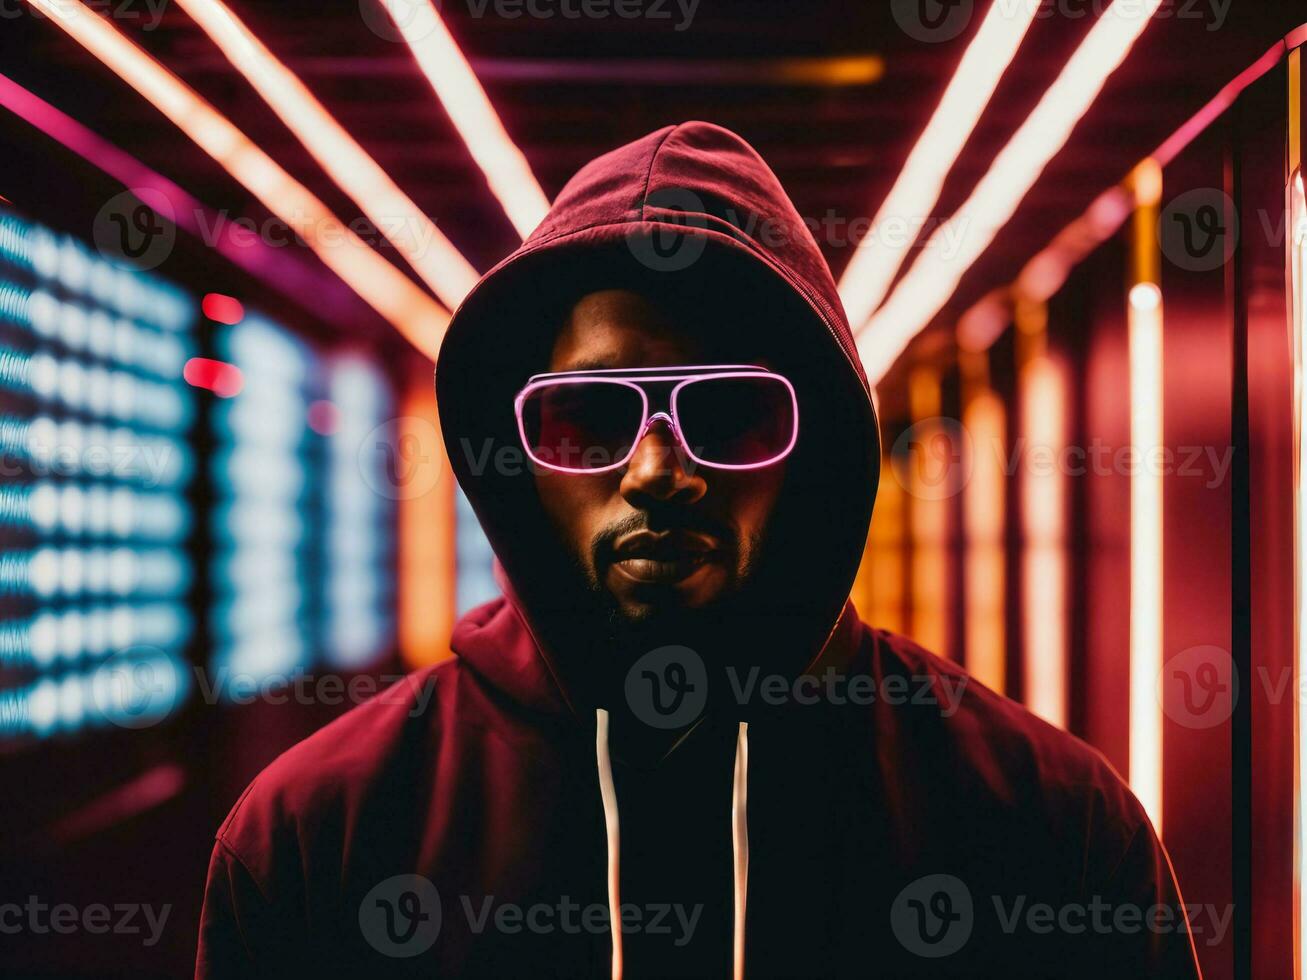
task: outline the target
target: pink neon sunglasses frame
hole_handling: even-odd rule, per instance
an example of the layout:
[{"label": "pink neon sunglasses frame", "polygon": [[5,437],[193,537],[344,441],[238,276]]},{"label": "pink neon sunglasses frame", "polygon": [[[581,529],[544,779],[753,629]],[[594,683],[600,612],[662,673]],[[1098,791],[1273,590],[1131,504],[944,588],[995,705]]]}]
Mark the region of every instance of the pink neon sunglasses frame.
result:
[{"label": "pink neon sunglasses frame", "polygon": [[[626,368],[535,374],[515,397],[514,406],[520,439],[528,456],[535,464],[554,471],[576,475],[592,475],[606,473],[620,468],[629,462],[650,427],[659,419],[666,422],[688,458],[697,464],[714,469],[746,471],[773,465],[788,456],[797,442],[799,426],[798,400],[793,384],[784,376],[756,365],[686,365],[647,369]],[[790,440],[784,449],[765,461],[743,464],[716,463],[703,459],[693,451],[682,434],[676,411],[677,397],[682,389],[696,382],[734,377],[768,378],[780,381],[789,392],[793,413],[793,422]],[[525,399],[534,391],[551,385],[596,382],[613,384],[634,389],[642,399],[642,421],[629,451],[621,460],[601,467],[583,468],[561,466],[537,458],[526,435],[522,409]],[[648,395],[639,382],[678,381],[668,397],[669,412],[650,413]]]}]

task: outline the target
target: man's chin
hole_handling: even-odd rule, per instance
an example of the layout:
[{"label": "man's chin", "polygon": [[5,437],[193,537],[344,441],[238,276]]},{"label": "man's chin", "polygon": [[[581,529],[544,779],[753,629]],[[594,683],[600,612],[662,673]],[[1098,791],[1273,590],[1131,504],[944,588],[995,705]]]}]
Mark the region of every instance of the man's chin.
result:
[{"label": "man's chin", "polygon": [[737,576],[725,562],[711,561],[688,575],[671,582],[646,582],[627,574],[612,563],[585,569],[590,591],[605,611],[610,642],[626,652],[643,651],[670,644],[710,647],[733,625],[738,628],[743,586],[748,582],[747,567]]},{"label": "man's chin", "polygon": [[632,618],[640,618],[665,611],[673,614],[678,611],[705,609],[716,604],[728,589],[732,576],[725,562],[719,559],[697,561],[656,563],[648,561],[618,561],[608,564],[603,574],[603,585],[624,614]]},{"label": "man's chin", "polygon": [[644,602],[611,597],[613,613],[611,617],[617,627],[633,632],[662,632],[688,628],[704,616],[705,610],[701,607],[688,606],[683,603],[674,601],[656,602]]},{"label": "man's chin", "polygon": [[679,595],[639,600],[607,594],[610,606],[610,620],[615,638],[628,648],[637,646],[643,649],[672,644],[685,645],[694,648],[708,645],[733,618],[730,614],[731,601],[725,589],[690,605]]}]

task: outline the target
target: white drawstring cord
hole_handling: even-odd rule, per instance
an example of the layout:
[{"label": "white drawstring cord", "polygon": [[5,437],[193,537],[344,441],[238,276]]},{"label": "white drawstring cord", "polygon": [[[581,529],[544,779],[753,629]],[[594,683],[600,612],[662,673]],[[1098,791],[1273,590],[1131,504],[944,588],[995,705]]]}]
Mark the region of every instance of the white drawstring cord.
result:
[{"label": "white drawstring cord", "polygon": [[611,973],[612,980],[621,980],[623,973],[622,940],[620,911],[619,878],[620,834],[618,810],[608,744],[609,728],[609,713],[600,707],[597,711],[596,744],[598,775],[606,825],[608,890],[611,940],[612,944]]},{"label": "white drawstring cord", "polygon": [[[621,980],[623,972],[619,882],[620,830],[617,804],[609,750],[609,713],[603,708],[597,709],[596,740],[597,767],[606,828],[609,913],[612,948],[611,971],[612,980]],[[749,853],[747,815],[748,723],[741,721],[738,732],[734,772],[732,803],[732,833],[734,878],[733,975],[736,980],[744,980],[744,945]]]},{"label": "white drawstring cord", "polygon": [[748,722],[740,722],[738,733],[735,762],[732,811],[733,831],[734,898],[733,973],[735,980],[744,980],[744,955],[745,921],[749,860],[749,845],[747,815],[748,738]]}]

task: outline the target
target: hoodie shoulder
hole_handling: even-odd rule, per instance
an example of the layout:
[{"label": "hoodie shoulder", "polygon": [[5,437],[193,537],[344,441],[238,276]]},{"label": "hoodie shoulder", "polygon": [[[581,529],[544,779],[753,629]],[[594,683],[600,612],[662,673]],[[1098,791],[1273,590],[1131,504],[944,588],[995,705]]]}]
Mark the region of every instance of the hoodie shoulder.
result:
[{"label": "hoodie shoulder", "polygon": [[274,854],[299,852],[299,842],[343,841],[347,829],[379,791],[430,757],[438,745],[445,708],[459,680],[457,663],[453,660],[412,673],[355,707],[281,754],[250,783],[217,831],[216,838],[260,884],[275,882]]},{"label": "hoodie shoulder", "polygon": [[1149,821],[1144,809],[1111,764],[1096,750],[1075,736],[1044,721],[1022,705],[987,688],[958,665],[929,652],[906,638],[873,628],[874,655],[873,668],[882,680],[894,672],[912,679],[919,690],[933,689],[930,708],[904,712],[892,723],[905,746],[910,741],[946,761],[961,793],[985,796],[995,807],[1038,814],[1050,824],[1064,823],[1088,830],[1108,850],[1124,849]]}]

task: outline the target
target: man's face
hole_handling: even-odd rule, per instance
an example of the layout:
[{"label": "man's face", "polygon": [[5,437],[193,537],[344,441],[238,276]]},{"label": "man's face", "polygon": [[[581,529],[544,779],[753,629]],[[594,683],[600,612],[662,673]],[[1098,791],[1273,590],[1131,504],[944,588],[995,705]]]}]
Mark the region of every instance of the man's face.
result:
[{"label": "man's face", "polygon": [[[685,456],[669,426],[661,420],[648,427],[626,466],[599,474],[568,474],[537,468],[536,482],[543,507],[594,591],[607,599],[612,610],[628,624],[673,623],[710,612],[726,597],[737,594],[747,580],[783,482],[786,460],[756,470],[734,471],[699,466]],[[761,363],[746,350],[723,357],[692,339],[638,294],[620,289],[588,294],[573,307],[553,347],[548,371],[613,368],[641,368],[720,363]],[[650,412],[666,408],[651,401]]]}]

